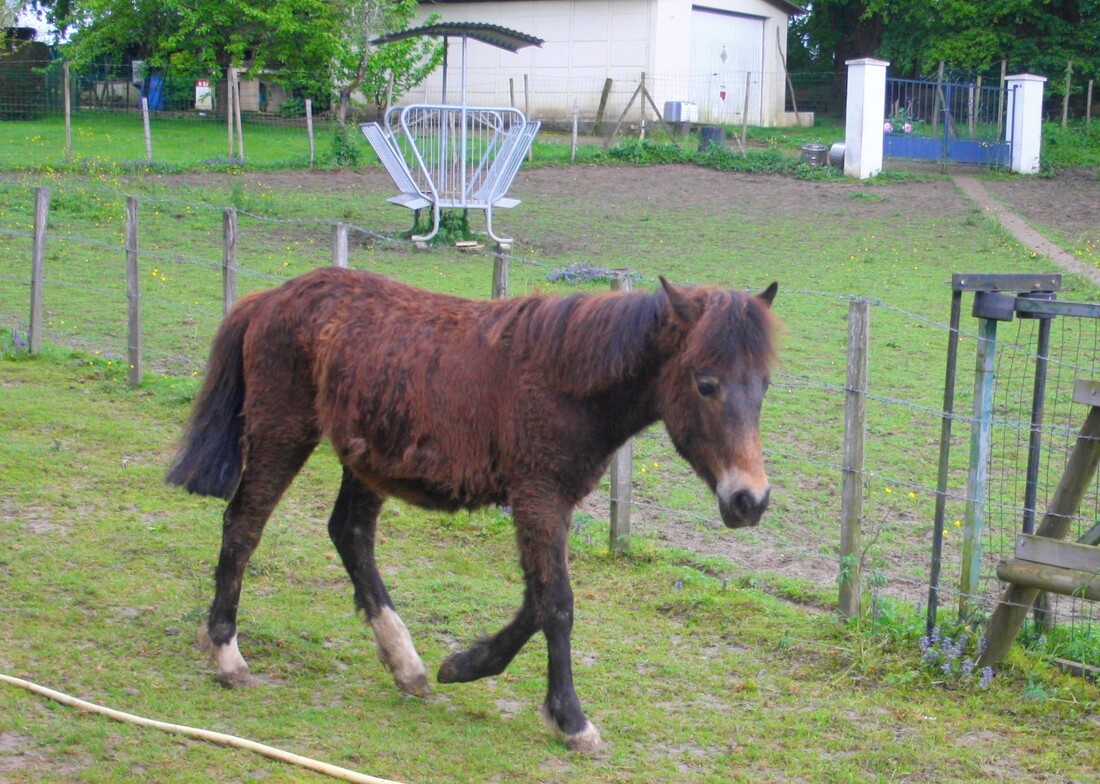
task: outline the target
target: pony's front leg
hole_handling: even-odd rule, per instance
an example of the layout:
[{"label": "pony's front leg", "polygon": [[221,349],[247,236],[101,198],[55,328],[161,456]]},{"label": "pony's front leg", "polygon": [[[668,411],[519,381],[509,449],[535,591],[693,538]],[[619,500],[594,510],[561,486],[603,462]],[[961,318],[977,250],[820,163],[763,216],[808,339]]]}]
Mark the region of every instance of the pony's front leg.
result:
[{"label": "pony's front leg", "polygon": [[536,516],[525,519],[517,509],[518,542],[527,585],[539,613],[548,648],[548,692],[543,708],[543,716],[571,750],[589,752],[596,750],[601,744],[600,732],[585,716],[574,687],[572,672],[571,640],[574,612],[574,600],[569,578],[567,543],[570,509],[559,515]]},{"label": "pony's front leg", "polygon": [[480,640],[468,649],[451,655],[441,665],[436,679],[441,683],[468,682],[502,673],[521,648],[540,627],[541,621],[529,587],[525,592],[522,606],[510,622],[498,634]]}]

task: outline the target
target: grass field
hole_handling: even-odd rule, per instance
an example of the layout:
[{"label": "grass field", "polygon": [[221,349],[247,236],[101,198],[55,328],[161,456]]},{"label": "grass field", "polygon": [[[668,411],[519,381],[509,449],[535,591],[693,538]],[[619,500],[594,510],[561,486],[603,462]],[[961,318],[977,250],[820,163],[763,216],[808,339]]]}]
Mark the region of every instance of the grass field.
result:
[{"label": "grass field", "polygon": [[[635,488],[645,525],[629,558],[606,555],[606,525],[593,507],[578,514],[571,545],[578,616],[573,640],[579,694],[609,745],[594,758],[572,756],[550,736],[536,714],[545,686],[545,650],[538,636],[503,676],[476,684],[437,687],[433,698],[417,701],[398,695],[352,610],[350,587],[323,529],[337,487],[338,465],[326,448],[317,453],[273,518],[246,577],[241,647],[265,685],[254,692],[224,692],[192,640],[210,598],[221,503],[182,495],[161,483],[220,312],[221,207],[236,206],[241,214],[242,292],[328,263],[330,224],[339,219],[392,236],[406,215],[383,204],[384,182],[374,170],[171,175],[35,170],[0,185],[0,310],[5,328],[23,328],[33,185],[54,188],[47,256],[48,352],[32,361],[8,352],[0,362],[4,415],[0,453],[0,670],[131,712],[246,736],[383,777],[409,781],[1093,781],[1099,760],[1100,693],[1088,683],[1061,677],[1036,654],[1018,651],[990,685],[923,665],[917,642],[922,618],[908,603],[886,603],[859,628],[833,617],[836,523],[847,297],[875,296],[872,355],[875,390],[908,406],[874,402],[867,515],[879,524],[871,560],[886,575],[918,579],[924,567],[939,417],[946,306],[944,283],[956,271],[1046,271],[1050,269],[936,178],[871,185],[722,173],[697,167],[533,167],[516,184],[524,203],[505,223],[517,233],[511,291],[575,289],[546,281],[547,271],[580,261],[635,270],[646,288],[662,273],[678,281],[762,286],[781,280],[777,309],[785,323],[781,371],[766,404],[764,429],[775,502],[762,530],[743,535],[714,530],[712,502],[656,433],[639,439]],[[397,505],[383,515],[383,572],[431,671],[449,652],[498,627],[516,608],[521,590],[508,518],[495,511],[446,517]],[[306,774],[260,758],[85,716],[3,686],[0,702],[0,777],[14,781],[301,781]],[[472,297],[488,293],[490,258],[442,249],[427,252],[355,231],[351,263],[426,287]],[[141,258],[150,364],[172,374],[151,373],[136,391],[125,386],[125,284],[120,272],[124,194],[141,199]],[[791,579],[780,567],[792,553],[826,567]],[[1095,287],[1070,279],[1068,299],[1096,299]],[[910,481],[920,492],[910,499],[893,478]]]},{"label": "grass field", "polygon": [[[602,544],[587,545],[583,525],[573,538],[573,570],[579,610],[574,645],[579,692],[610,743],[596,758],[576,757],[550,738],[535,712],[544,688],[544,654],[537,638],[503,676],[473,685],[438,687],[426,702],[398,695],[355,618],[344,573],[322,530],[339,469],[330,454],[318,454],[282,505],[248,571],[241,644],[265,684],[257,690],[228,692],[216,686],[192,636],[204,612],[218,539],[218,502],[185,497],[161,484],[161,473],[187,408],[175,381],[155,381],[138,393],[127,391],[121,371],[58,352],[42,360],[0,363],[5,409],[2,583],[6,600],[0,619],[0,667],[76,695],[149,717],[237,734],[377,775],[411,782],[545,781],[1089,781],[1096,767],[1096,689],[1052,674],[1034,658],[1019,655],[989,688],[945,688],[921,668],[910,639],[857,634],[798,595],[771,595],[722,564],[647,547],[631,558],[608,558]],[[508,521],[496,512],[439,517],[396,506],[384,516],[380,557],[399,607],[431,668],[458,644],[494,628],[513,611],[520,592]],[[315,778],[265,759],[86,716],[5,686],[0,714],[0,769],[8,781],[301,781]]]}]

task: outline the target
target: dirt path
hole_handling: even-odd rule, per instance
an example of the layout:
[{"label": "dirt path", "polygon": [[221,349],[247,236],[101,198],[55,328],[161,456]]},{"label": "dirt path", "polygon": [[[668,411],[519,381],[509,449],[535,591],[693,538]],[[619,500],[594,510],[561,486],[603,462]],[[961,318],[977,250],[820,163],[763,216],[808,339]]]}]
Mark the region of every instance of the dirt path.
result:
[{"label": "dirt path", "polygon": [[1044,256],[1068,272],[1085,277],[1095,284],[1100,285],[1100,269],[1092,265],[1083,263],[1079,259],[1050,240],[1027,224],[1020,216],[1006,208],[998,199],[991,194],[979,180],[970,175],[952,175],[952,182],[984,211],[997,221],[1019,241],[1037,253]]}]

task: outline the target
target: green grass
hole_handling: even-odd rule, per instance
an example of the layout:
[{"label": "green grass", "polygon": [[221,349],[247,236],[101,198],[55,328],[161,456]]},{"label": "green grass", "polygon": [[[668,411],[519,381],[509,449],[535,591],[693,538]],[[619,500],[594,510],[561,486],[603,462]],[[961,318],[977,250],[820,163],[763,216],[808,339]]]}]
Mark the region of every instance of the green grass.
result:
[{"label": "green grass", "polygon": [[[596,757],[577,757],[551,738],[535,712],[544,692],[544,651],[537,637],[502,676],[473,684],[438,687],[426,702],[400,696],[375,658],[366,632],[351,610],[350,587],[323,531],[339,469],[327,449],[316,454],[275,515],[247,574],[241,619],[242,649],[266,684],[255,690],[228,692],[213,684],[211,667],[193,645],[193,634],[209,599],[221,503],[182,495],[159,481],[187,410],[191,380],[153,378],[139,390],[128,390],[119,368],[56,349],[36,360],[0,360],[5,412],[0,568],[0,664],[4,671],[139,715],[236,734],[380,776],[414,782],[517,781],[858,781],[1016,779],[1088,780],[1094,770],[1096,688],[1052,674],[1020,653],[988,689],[947,690],[922,669],[915,641],[903,622],[857,634],[813,607],[814,595],[784,581],[735,580],[728,564],[641,546],[634,557],[615,558],[575,534],[572,567],[578,610],[574,644],[578,689],[609,745]],[[433,667],[454,647],[495,629],[513,610],[521,592],[508,519],[496,512],[441,516],[398,506],[383,514],[380,558],[392,592],[428,664]],[[5,686],[0,712],[1,762],[8,781],[238,780],[303,781],[313,776],[251,754],[178,739],[73,711]]]},{"label": "green grass", "polygon": [[[635,270],[645,288],[661,273],[676,281],[757,286],[781,280],[776,307],[785,323],[779,372],[764,411],[774,503],[763,529],[733,534],[715,529],[713,501],[656,430],[636,440],[635,495],[649,508],[629,559],[606,555],[606,526],[597,509],[583,509],[573,535],[577,679],[582,699],[611,745],[596,759],[576,758],[551,739],[535,714],[544,690],[545,655],[538,638],[500,679],[446,688],[423,704],[397,695],[352,612],[349,585],[323,531],[339,474],[329,450],[321,449],[278,510],[246,577],[241,626],[244,653],[270,684],[257,692],[222,692],[191,640],[209,600],[222,505],[165,488],[161,481],[221,309],[221,207],[239,208],[242,293],[325,264],[333,220],[368,229],[399,226],[406,216],[344,176],[296,172],[268,182],[233,170],[161,177],[114,165],[106,142],[103,164],[32,173],[0,183],[0,349],[10,328],[25,326],[33,184],[54,188],[47,253],[48,341],[87,347],[84,355],[53,347],[39,360],[0,360],[4,440],[0,450],[0,596],[0,668],[122,709],[249,736],[386,777],[415,781],[896,780],[1089,780],[1094,770],[1097,691],[1048,671],[1041,658],[1017,652],[989,691],[944,689],[919,663],[920,615],[885,595],[902,580],[924,581],[933,498],[896,482],[933,487],[942,377],[948,280],[953,271],[1045,272],[1051,269],[976,211],[960,207],[946,182],[898,179],[877,183],[777,179],[787,200],[745,196],[760,178],[690,166],[643,168],[647,147],[626,145],[613,170],[629,186],[609,199],[559,190],[529,193],[506,224],[518,234],[510,274],[512,292],[578,290],[546,275],[577,261]],[[398,605],[431,668],[455,647],[497,628],[513,612],[521,591],[508,521],[495,512],[449,517],[398,507],[385,514],[381,557]],[[114,781],[155,775],[170,781],[302,778],[275,763],[91,719],[12,691],[0,701],[1,771],[17,780]],[[886,303],[873,311],[872,376],[875,392],[911,402],[901,408],[872,399],[866,510],[870,568],[888,580],[863,628],[851,629],[833,619],[840,450],[847,296],[869,294]],[[427,253],[354,231],[351,263],[421,286],[467,296],[487,296],[492,260],[440,248]],[[126,193],[138,195],[148,364],[175,374],[150,373],[138,391],[125,387],[125,287],[122,277],[122,210]],[[826,577],[799,579],[663,546],[662,529],[685,530],[734,555],[757,548],[825,564]],[[792,136],[749,162],[768,167],[806,137]],[[677,198],[678,177],[714,190],[711,200]],[[1070,278],[1066,299],[1095,299],[1096,288]],[[297,141],[283,139],[272,154],[297,157]],[[965,448],[959,448],[952,474],[961,486]],[[955,404],[967,411],[970,392],[962,388]],[[949,537],[947,575],[958,554]]]}]

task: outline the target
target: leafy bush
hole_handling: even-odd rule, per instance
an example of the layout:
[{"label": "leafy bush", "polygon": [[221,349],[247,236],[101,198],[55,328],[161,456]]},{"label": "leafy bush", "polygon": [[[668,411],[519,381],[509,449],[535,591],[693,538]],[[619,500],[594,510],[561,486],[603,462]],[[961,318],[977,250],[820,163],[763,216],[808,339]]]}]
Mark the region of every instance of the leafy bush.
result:
[{"label": "leafy bush", "polygon": [[278,115],[284,118],[297,118],[305,116],[305,99],[298,97],[291,97],[284,101],[279,108]]},{"label": "leafy bush", "polygon": [[1075,122],[1064,128],[1058,123],[1044,123],[1041,162],[1044,168],[1100,168],[1100,123],[1096,123],[1091,129],[1083,122]]},{"label": "leafy bush", "polygon": [[[434,246],[442,246],[453,245],[460,241],[474,240],[475,236],[469,225],[468,212],[464,210],[442,210],[440,214],[440,222],[439,231],[427,243]],[[431,210],[416,210],[414,226],[402,235],[408,238],[418,235],[425,235],[431,228]]]},{"label": "leafy bush", "polygon": [[338,166],[353,167],[359,165],[362,157],[362,151],[350,126],[342,126],[334,123],[331,144],[331,162]]},{"label": "leafy bush", "polygon": [[669,143],[658,144],[647,140],[625,139],[607,152],[612,159],[626,161],[638,164],[663,163],[677,163],[690,161],[693,156],[678,145]]}]

